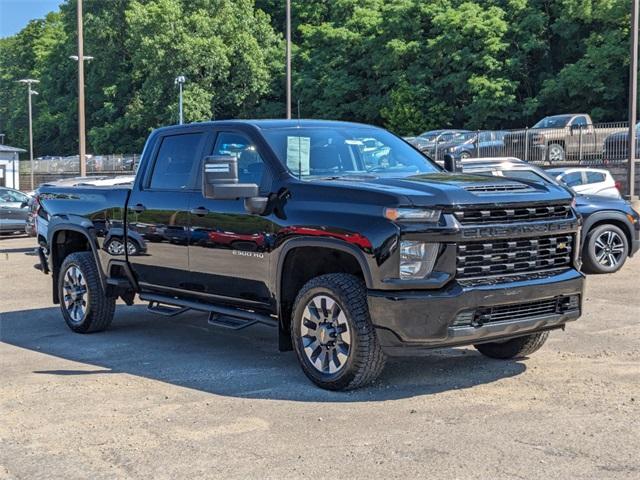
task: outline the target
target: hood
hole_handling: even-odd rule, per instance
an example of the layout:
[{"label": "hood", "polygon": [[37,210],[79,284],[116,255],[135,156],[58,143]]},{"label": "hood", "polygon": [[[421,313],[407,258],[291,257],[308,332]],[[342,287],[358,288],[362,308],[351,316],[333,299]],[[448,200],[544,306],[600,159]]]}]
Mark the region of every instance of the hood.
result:
[{"label": "hood", "polygon": [[364,175],[356,177],[344,177],[329,181],[331,185],[339,185],[354,189],[373,190],[388,194],[392,193],[403,197],[408,205],[428,207],[438,206],[444,208],[460,205],[495,204],[495,205],[531,203],[570,202],[572,197],[564,188],[554,185],[549,185],[486,175],[460,174],[439,172],[400,178],[379,177],[371,175]]},{"label": "hood", "polygon": [[586,195],[576,194],[576,206],[578,209],[599,210],[607,209],[608,210],[616,210],[627,211],[631,208],[629,203],[625,200],[621,198],[617,198],[594,195]]}]

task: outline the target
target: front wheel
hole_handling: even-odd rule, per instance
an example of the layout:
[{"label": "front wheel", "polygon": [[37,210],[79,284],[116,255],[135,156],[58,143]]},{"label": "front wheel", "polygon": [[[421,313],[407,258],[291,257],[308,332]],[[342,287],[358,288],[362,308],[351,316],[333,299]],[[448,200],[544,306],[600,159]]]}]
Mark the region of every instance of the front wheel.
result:
[{"label": "front wheel", "polygon": [[590,231],[585,242],[583,253],[584,269],[586,273],[604,274],[618,271],[624,264],[629,252],[629,247],[627,239],[624,233],[619,227],[609,224],[603,224]]},{"label": "front wheel", "polygon": [[549,335],[549,331],[545,331],[516,338],[501,342],[493,342],[473,345],[479,352],[488,357],[498,359],[508,359],[521,358],[530,355],[540,349],[546,341]]},{"label": "front wheel", "polygon": [[101,283],[97,266],[91,252],[75,252],[65,258],[60,269],[58,279],[58,290],[61,310],[65,321],[71,330],[78,333],[87,333],[105,330],[109,327],[113,318],[115,309],[115,298],[107,297]]},{"label": "front wheel", "polygon": [[366,298],[366,290],[362,281],[353,275],[339,273],[319,276],[306,283],[299,293],[294,304],[291,325],[291,333],[295,352],[304,372],[310,380],[322,388],[330,390],[346,390],[360,387],[375,380],[382,370],[386,359],[378,341],[369,314]]}]

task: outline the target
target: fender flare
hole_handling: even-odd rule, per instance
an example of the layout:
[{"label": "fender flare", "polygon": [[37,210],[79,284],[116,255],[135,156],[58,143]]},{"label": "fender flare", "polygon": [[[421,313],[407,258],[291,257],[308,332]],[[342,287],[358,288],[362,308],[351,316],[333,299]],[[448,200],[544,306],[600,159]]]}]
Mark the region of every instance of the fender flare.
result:
[{"label": "fender flare", "polygon": [[612,210],[607,210],[603,211],[599,211],[590,215],[583,220],[581,249],[584,247],[589,230],[590,231],[594,224],[604,221],[614,221],[622,224],[625,226],[624,231],[627,241],[633,240],[633,229],[625,214],[621,212]]},{"label": "fender flare", "polygon": [[280,312],[280,304],[282,277],[282,272],[288,253],[295,248],[306,247],[313,247],[339,250],[353,256],[358,263],[362,271],[367,288],[371,288],[373,281],[371,272],[371,268],[364,253],[356,246],[334,238],[302,237],[297,237],[287,241],[280,247],[275,264],[276,268],[272,269],[272,285],[275,285],[276,301],[278,312]]},{"label": "fender flare", "polygon": [[105,292],[107,287],[106,277],[99,258],[97,243],[93,232],[93,228],[88,226],[80,225],[66,221],[60,222],[56,222],[52,219],[49,223],[48,234],[48,243],[50,251],[53,284],[54,290],[54,299],[57,299],[57,286],[56,288],[58,270],[57,272],[55,253],[55,241],[58,235],[64,231],[71,231],[82,234],[86,238],[88,243],[98,270],[100,281]]}]

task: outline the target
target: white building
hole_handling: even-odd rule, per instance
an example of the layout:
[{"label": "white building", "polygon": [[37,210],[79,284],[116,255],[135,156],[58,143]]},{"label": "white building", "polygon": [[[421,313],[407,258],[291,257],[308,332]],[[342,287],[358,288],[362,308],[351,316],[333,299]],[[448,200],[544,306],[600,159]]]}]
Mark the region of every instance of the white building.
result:
[{"label": "white building", "polygon": [[16,189],[19,189],[19,153],[26,153],[26,150],[6,145],[0,145],[0,186],[8,187]]}]

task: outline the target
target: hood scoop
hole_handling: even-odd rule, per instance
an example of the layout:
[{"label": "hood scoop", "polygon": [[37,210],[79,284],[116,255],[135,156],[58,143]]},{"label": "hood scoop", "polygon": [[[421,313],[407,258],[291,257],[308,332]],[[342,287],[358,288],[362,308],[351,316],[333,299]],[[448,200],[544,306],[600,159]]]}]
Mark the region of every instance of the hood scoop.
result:
[{"label": "hood scoop", "polygon": [[468,192],[476,194],[489,194],[507,192],[527,192],[536,190],[527,185],[518,183],[494,183],[490,184],[473,185],[462,187]]}]

